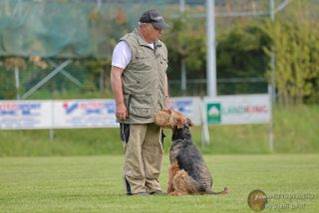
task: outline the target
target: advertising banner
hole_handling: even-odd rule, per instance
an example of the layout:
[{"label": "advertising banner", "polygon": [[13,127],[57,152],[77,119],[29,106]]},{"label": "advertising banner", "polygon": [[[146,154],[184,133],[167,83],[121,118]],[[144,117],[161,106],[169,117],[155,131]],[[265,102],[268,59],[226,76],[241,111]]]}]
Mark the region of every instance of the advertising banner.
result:
[{"label": "advertising banner", "polygon": [[[116,109],[114,99],[91,99],[89,100],[66,100],[44,101],[0,101],[0,129],[41,129],[78,128],[90,128],[119,127],[115,117]],[[207,97],[203,100],[198,97],[184,97],[172,98],[172,108],[182,113],[187,117],[190,118],[195,125],[199,125],[206,120],[208,125],[229,124],[241,124],[266,123],[270,121],[271,115],[271,105],[269,95],[237,95],[235,96],[219,96],[212,98]]]},{"label": "advertising banner", "polygon": [[52,101],[0,101],[0,129],[44,129],[52,127],[51,116]]},{"label": "advertising banner", "polygon": [[105,127],[116,127],[119,125],[116,123],[115,110],[115,104],[114,100],[108,99],[97,99],[95,100],[72,100],[56,101],[54,102],[53,121],[55,128],[82,128]]},{"label": "advertising banner", "polygon": [[269,123],[271,116],[271,107],[270,98],[268,94],[263,95],[239,95],[219,96],[212,98],[204,98],[204,105],[206,113],[206,119],[208,124],[242,124],[265,123]]},{"label": "advertising banner", "polygon": [[173,109],[182,113],[187,117],[196,125],[200,125],[201,123],[201,114],[202,116],[201,109],[201,99],[198,97],[183,97],[179,98],[172,98],[172,107]]}]

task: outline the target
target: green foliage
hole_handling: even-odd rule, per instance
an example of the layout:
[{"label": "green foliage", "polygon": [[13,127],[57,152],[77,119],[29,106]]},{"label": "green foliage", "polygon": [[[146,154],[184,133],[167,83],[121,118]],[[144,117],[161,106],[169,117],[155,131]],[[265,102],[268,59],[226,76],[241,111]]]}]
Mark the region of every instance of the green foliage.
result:
[{"label": "green foliage", "polygon": [[[168,47],[170,63],[175,63],[175,67],[179,67],[182,60],[186,61],[187,70],[190,72],[199,72],[203,70],[205,66],[206,60],[206,49],[205,28],[203,24],[203,20],[199,19],[194,19],[186,13],[178,17],[169,21],[171,27],[169,31],[165,33],[165,37],[163,39]],[[173,73],[168,73],[172,75],[177,74],[177,72]]]},{"label": "green foliage", "polygon": [[88,73],[87,77],[84,81],[83,89],[82,87],[83,92],[90,91],[88,92],[93,92],[97,90],[98,87],[101,93],[102,93],[109,89],[110,88],[106,86],[109,85],[110,80],[109,75],[110,77],[111,62],[110,60],[104,59],[97,59],[91,58],[93,59],[88,59],[81,62],[80,64]]},{"label": "green foliage", "polygon": [[[258,77],[263,78],[265,75],[267,66],[269,59],[262,49],[270,45],[270,40],[266,34],[259,27],[257,22],[251,22],[248,24],[239,22],[234,27],[218,36],[217,57],[217,71],[218,78],[228,79],[229,78],[254,78]],[[238,83],[233,85],[233,87],[230,91],[230,85],[219,85],[219,94],[250,93],[263,93],[267,92],[265,83],[261,88],[258,84],[255,88],[253,84],[240,84]]]},{"label": "green foliage", "polygon": [[305,99],[314,98],[318,86],[317,84],[319,76],[318,65],[319,67],[319,45],[318,43],[319,39],[318,22],[314,21],[307,16],[309,10],[311,10],[310,6],[307,1],[298,0],[294,2],[293,7],[294,11],[289,13],[289,20],[286,20],[287,17],[276,17],[276,22],[269,22],[265,23],[264,28],[272,40],[272,48],[265,48],[267,54],[270,55],[273,51],[276,56],[275,76],[276,82],[276,87],[278,91],[279,102],[286,105],[297,103],[303,103]]},{"label": "green foliage", "polygon": [[263,51],[262,47],[268,46],[270,41],[265,33],[260,30],[257,24],[252,23],[247,26],[237,25],[228,32],[218,36],[218,56],[217,60],[218,62],[218,66],[219,76],[223,78],[228,77],[263,77],[265,71],[265,67],[268,63],[268,59],[265,55]]},{"label": "green foliage", "polygon": [[4,67],[0,66],[0,100],[3,99],[15,99],[16,95],[15,81],[14,78],[14,71],[4,69]]}]

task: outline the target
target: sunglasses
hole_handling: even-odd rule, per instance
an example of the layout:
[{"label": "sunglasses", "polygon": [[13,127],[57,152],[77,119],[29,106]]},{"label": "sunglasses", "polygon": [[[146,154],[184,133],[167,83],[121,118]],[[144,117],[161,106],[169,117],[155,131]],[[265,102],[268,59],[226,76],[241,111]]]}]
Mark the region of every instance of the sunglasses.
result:
[{"label": "sunglasses", "polygon": [[153,24],[152,25],[152,26],[155,30],[160,31],[162,31],[162,29],[157,27]]}]

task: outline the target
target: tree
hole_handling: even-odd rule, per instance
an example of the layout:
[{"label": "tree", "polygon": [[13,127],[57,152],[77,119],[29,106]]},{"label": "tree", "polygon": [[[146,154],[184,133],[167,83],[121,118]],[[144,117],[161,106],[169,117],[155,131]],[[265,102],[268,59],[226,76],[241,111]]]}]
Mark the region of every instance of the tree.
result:
[{"label": "tree", "polygon": [[188,77],[198,78],[198,76],[204,77],[205,73],[206,59],[206,37],[204,20],[191,18],[186,12],[180,16],[169,21],[171,27],[169,31],[165,35],[164,40],[168,48],[169,54],[169,71],[171,70],[171,66],[175,68],[174,72],[168,72],[169,78],[178,78],[177,74],[180,73],[175,71],[185,68],[185,72],[187,71]]},{"label": "tree", "polygon": [[275,22],[266,22],[264,26],[265,31],[267,32],[272,41],[272,48],[265,48],[265,51],[269,56],[273,50],[276,56],[275,77],[276,81],[275,83],[278,94],[279,102],[286,105],[291,104],[302,104],[306,98],[316,94],[315,91],[318,87],[319,69],[319,44],[318,23],[310,19],[307,12],[311,10],[310,6],[307,1],[299,0],[293,3],[293,11],[289,13],[289,20],[284,17],[278,17]]},{"label": "tree", "polygon": [[[244,23],[238,22],[234,27],[218,36],[217,57],[217,63],[218,77],[219,79],[238,78],[264,78],[266,72],[269,59],[263,50],[263,47],[270,45],[270,40],[266,33],[262,31],[258,25],[258,22],[254,22]],[[267,91],[267,85],[264,83],[252,84],[242,83],[230,84],[219,84],[219,93],[225,94],[242,93],[261,93]]]}]

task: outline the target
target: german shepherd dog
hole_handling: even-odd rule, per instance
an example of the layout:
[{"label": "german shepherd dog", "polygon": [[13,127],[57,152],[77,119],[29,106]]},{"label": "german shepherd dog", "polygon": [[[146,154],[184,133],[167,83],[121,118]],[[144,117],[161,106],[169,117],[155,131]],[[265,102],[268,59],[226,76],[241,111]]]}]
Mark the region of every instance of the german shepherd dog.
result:
[{"label": "german shepherd dog", "polygon": [[223,191],[219,192],[212,192],[213,181],[212,177],[200,153],[196,147],[193,143],[190,131],[191,122],[188,118],[187,121],[181,128],[175,127],[173,128],[172,143],[169,154],[170,162],[169,173],[168,188],[167,193],[170,195],[175,195],[175,196],[191,194],[226,194],[229,192],[226,186]]}]

